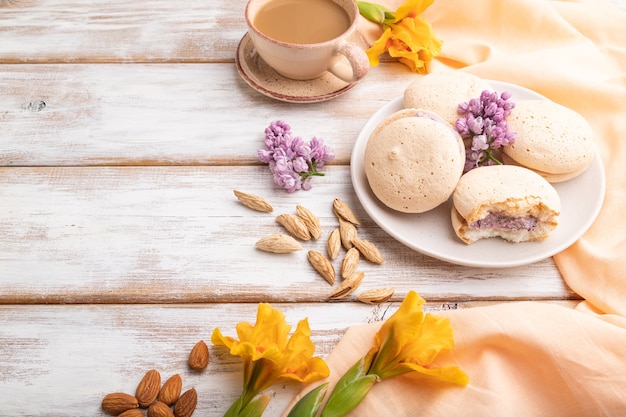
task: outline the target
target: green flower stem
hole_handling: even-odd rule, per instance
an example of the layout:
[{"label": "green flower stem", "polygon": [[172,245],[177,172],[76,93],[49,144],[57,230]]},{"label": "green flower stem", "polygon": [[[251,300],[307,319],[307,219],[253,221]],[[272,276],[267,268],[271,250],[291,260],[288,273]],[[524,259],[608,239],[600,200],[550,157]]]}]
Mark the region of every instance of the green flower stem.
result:
[{"label": "green flower stem", "polygon": [[223,417],[261,417],[270,401],[270,397],[266,395],[261,395],[251,400],[247,399],[243,393],[237,400],[235,400]]},{"label": "green flower stem", "polygon": [[326,394],[329,383],[324,383],[309,392],[298,401],[290,411],[287,417],[315,417],[319,409]]},{"label": "green flower stem", "polygon": [[498,165],[502,165],[503,163],[496,158],[490,151],[488,151],[486,152],[487,156],[487,160],[488,159],[494,162]]},{"label": "green flower stem", "polygon": [[379,380],[378,376],[367,374],[370,363],[366,363],[366,358],[362,358],[352,366],[341,378],[337,383],[330,396],[322,412],[321,417],[343,417],[357,407],[363,400],[377,381]]}]

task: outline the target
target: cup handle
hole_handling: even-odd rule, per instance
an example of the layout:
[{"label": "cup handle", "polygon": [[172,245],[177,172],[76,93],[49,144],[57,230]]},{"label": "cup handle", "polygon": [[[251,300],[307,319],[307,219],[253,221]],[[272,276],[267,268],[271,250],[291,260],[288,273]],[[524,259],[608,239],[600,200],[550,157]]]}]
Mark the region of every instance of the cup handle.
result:
[{"label": "cup handle", "polygon": [[327,70],[340,79],[346,82],[354,82],[359,80],[366,76],[370,66],[368,57],[362,47],[352,42],[343,42],[337,49],[335,56],[332,59]]}]

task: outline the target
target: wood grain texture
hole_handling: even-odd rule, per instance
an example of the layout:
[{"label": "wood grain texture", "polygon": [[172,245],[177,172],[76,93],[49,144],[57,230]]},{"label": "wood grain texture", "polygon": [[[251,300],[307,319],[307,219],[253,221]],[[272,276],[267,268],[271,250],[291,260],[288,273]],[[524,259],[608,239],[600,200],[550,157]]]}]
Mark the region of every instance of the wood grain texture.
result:
[{"label": "wood grain texture", "polygon": [[[389,65],[371,72],[371,76],[344,95],[328,102],[302,105],[280,102],[262,95],[251,88],[239,77],[232,64],[136,65],[0,65],[0,121],[3,127],[3,139],[0,143],[0,165],[10,166],[161,165],[236,165],[257,163],[256,151],[263,146],[263,131],[273,120],[281,119],[291,124],[294,133],[308,140],[314,136],[324,138],[337,154],[332,164],[348,164],[353,142],[365,123],[375,111],[394,98],[399,97],[415,75],[408,72],[403,65]],[[379,86],[384,82],[385,90],[382,94]]]},{"label": "wood grain texture", "polygon": [[0,61],[7,63],[89,62],[94,63],[121,62],[214,62],[233,61],[235,48],[246,30],[243,12],[246,2],[242,0],[215,3],[210,1],[190,0],[179,2],[160,0],[149,0],[138,2],[129,2],[117,0],[72,1],[38,0],[3,0],[0,5]]},{"label": "wood grain texture", "polygon": [[[219,304],[215,305],[140,305],[0,306],[0,390],[1,416],[32,416],[51,417],[85,415],[105,416],[99,405],[106,394],[119,391],[133,394],[141,377],[149,369],[159,369],[163,380],[175,373],[181,374],[184,389],[195,388],[198,392],[198,407],[193,416],[222,416],[241,389],[242,365],[240,360],[210,343],[211,333],[216,326],[227,336],[236,336],[235,324],[242,321],[255,323],[257,304]],[[298,321],[308,318],[317,355],[325,358],[350,326],[383,320],[395,311],[399,303],[387,303],[377,306],[358,304],[290,304],[272,304],[285,314],[286,322],[295,328]],[[265,392],[273,398],[264,416],[279,417],[300,387],[296,384],[278,383]],[[203,340],[210,346],[210,365],[202,372],[191,371],[185,362],[191,349],[198,340]],[[425,307],[428,311],[479,306],[486,303],[430,303]],[[570,308],[574,302],[560,302]]]},{"label": "wood grain texture", "polygon": [[[381,266],[362,260],[358,267],[366,273],[362,289],[383,286],[397,287],[398,298],[412,288],[432,299],[567,299],[576,297],[564,283],[551,259],[524,267],[500,270],[469,268],[451,265],[417,253],[392,239],[368,218],[352,190],[348,166],[327,167],[325,177],[316,178],[312,190],[289,194],[273,185],[266,167],[110,167],[0,168],[0,288],[0,303],[159,302],[316,301],[325,299],[332,289],[307,262],[306,253],[310,248],[324,252],[327,236],[339,224],[332,211],[332,200],[338,196],[348,203],[363,221],[358,235],[377,244],[386,260]],[[317,241],[303,242],[304,251],[285,255],[269,254],[255,249],[254,243],[263,236],[285,231],[274,219],[280,213],[295,213],[296,204],[302,204],[322,219],[323,237]],[[274,213],[259,213],[245,207],[234,197],[233,188],[263,196],[274,206]],[[342,256],[334,261],[338,271]]]}]

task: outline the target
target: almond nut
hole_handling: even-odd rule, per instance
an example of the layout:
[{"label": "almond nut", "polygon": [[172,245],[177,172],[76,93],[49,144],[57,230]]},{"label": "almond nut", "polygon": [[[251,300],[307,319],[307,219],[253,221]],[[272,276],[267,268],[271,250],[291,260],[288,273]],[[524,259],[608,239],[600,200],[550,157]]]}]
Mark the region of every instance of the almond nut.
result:
[{"label": "almond nut", "polygon": [[178,374],[174,374],[163,384],[158,395],[158,400],[164,403],[168,406],[174,404],[179,397],[181,393],[182,389],[182,377]]},{"label": "almond nut", "polygon": [[117,417],[144,417],[144,412],[138,409],[130,409],[118,415]]},{"label": "almond nut", "polygon": [[394,293],[395,292],[394,288],[377,288],[365,291],[358,295],[357,294],[357,299],[362,302],[369,304],[379,304],[389,300]]},{"label": "almond nut", "polygon": [[307,257],[308,261],[312,266],[330,285],[334,285],[335,279],[335,271],[333,266],[331,262],[321,253],[314,250],[309,250]]},{"label": "almond nut", "polygon": [[147,413],[148,417],[175,417],[172,411],[168,405],[160,401],[156,401],[149,406]]},{"label": "almond nut", "polygon": [[102,408],[107,414],[116,415],[124,412],[128,410],[135,409],[138,407],[138,400],[132,395],[120,392],[107,394],[103,399],[102,404]]},{"label": "almond nut", "polygon": [[174,413],[175,417],[191,417],[196,407],[197,403],[197,393],[195,389],[191,388],[181,395],[179,399],[174,406]]},{"label": "almond nut", "polygon": [[353,223],[349,222],[342,218],[339,218],[339,229],[341,241],[344,248],[348,250],[354,246],[352,242],[354,239],[358,237],[356,228]]},{"label": "almond nut", "polygon": [[156,400],[161,386],[161,378],[160,373],[156,370],[151,370],[147,372],[139,383],[137,387],[135,395],[140,407],[146,408]]},{"label": "almond nut", "polygon": [[339,198],[335,198],[333,202],[333,211],[338,218],[341,218],[355,225],[359,225],[360,223],[348,205]]},{"label": "almond nut", "polygon": [[355,291],[360,284],[364,277],[364,272],[355,272],[352,274],[343,281],[341,283],[328,297],[329,300],[337,300],[343,298],[348,295]]},{"label": "almond nut", "polygon": [[206,368],[209,362],[209,351],[208,347],[205,342],[201,340],[195,344],[190,353],[188,360],[188,364],[191,369],[198,371],[200,371]]},{"label": "almond nut", "polygon": [[333,260],[337,258],[339,254],[341,247],[341,241],[339,228],[335,228],[329,235],[327,243],[327,252],[330,259]]},{"label": "almond nut", "polygon": [[272,206],[264,199],[258,196],[251,194],[235,190],[233,190],[235,195],[239,201],[247,207],[257,211],[264,212],[272,212],[273,210]]},{"label": "almond nut", "polygon": [[358,265],[360,258],[360,253],[357,248],[353,247],[353,248],[349,249],[345,255],[342,261],[341,268],[341,275],[344,279],[351,275],[356,269]]},{"label": "almond nut", "polygon": [[282,234],[272,234],[272,235],[265,237],[261,239],[256,242],[256,247],[260,250],[267,252],[275,253],[280,254],[289,253],[303,249],[300,243],[290,236]]},{"label": "almond nut", "polygon": [[305,224],[312,238],[316,240],[321,237],[321,225],[319,220],[310,210],[305,207],[301,205],[297,205],[296,208],[297,215]]},{"label": "almond nut", "polygon": [[306,241],[310,240],[311,236],[309,230],[303,220],[299,217],[295,215],[291,214],[282,214],[276,217],[276,221],[280,224],[290,233],[295,237],[302,240]]},{"label": "almond nut", "polygon": [[371,262],[378,264],[382,264],[384,261],[384,259],[380,252],[377,248],[371,241],[363,240],[357,237],[352,240],[353,245],[357,248],[364,258]]}]

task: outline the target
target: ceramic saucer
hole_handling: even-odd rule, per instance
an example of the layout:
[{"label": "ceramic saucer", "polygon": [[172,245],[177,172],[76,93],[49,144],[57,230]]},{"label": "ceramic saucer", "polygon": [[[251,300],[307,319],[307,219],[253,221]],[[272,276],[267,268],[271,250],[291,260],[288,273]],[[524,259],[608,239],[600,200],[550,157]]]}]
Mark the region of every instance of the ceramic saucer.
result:
[{"label": "ceramic saucer", "polygon": [[252,88],[265,95],[282,101],[296,103],[311,103],[329,100],[345,93],[359,82],[348,83],[338,79],[330,73],[326,73],[316,79],[303,81],[289,79],[279,74],[263,61],[256,51],[247,32],[238,45],[236,57],[236,66],[240,75]]}]

